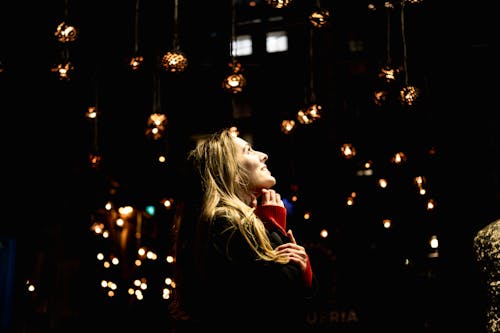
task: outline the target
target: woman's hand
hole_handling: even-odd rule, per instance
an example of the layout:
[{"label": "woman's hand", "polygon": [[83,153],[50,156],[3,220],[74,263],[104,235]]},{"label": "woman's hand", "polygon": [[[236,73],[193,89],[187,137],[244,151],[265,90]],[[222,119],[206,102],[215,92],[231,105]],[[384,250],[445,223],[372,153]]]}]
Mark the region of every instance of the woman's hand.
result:
[{"label": "woman's hand", "polygon": [[262,189],[261,200],[261,205],[272,205],[284,207],[284,204],[279,193],[272,189]]},{"label": "woman's hand", "polygon": [[283,244],[279,246],[275,249],[278,254],[283,254],[287,256],[291,262],[298,264],[301,270],[304,271],[307,269],[308,260],[308,256],[304,247],[298,245],[295,239],[291,230],[289,229],[287,233],[291,240],[289,243]]}]

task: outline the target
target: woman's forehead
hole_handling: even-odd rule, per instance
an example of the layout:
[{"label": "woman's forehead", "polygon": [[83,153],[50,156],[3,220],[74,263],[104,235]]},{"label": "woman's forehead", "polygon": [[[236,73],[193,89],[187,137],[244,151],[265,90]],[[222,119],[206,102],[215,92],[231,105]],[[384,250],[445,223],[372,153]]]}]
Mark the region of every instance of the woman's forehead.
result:
[{"label": "woman's forehead", "polygon": [[243,139],[239,137],[234,137],[233,139],[237,146],[241,147],[245,147],[245,146],[249,145],[249,143]]}]

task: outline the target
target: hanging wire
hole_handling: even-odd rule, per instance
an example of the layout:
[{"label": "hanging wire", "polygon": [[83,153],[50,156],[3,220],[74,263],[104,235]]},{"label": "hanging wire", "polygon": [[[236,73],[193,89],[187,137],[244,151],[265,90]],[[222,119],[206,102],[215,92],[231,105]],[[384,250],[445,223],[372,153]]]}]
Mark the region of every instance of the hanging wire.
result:
[{"label": "hanging wire", "polygon": [[229,50],[231,62],[229,64],[230,74],[225,77],[222,83],[223,89],[233,94],[240,93],[246,84],[246,79],[242,73],[242,65],[236,60],[236,56],[234,51],[234,47],[236,36],[235,28],[236,24],[236,0],[231,0],[231,33],[229,46]]},{"label": "hanging wire", "polygon": [[[399,72],[399,69],[395,68],[392,68],[391,42],[391,12],[394,6],[389,2],[385,2],[384,7],[385,5],[386,11],[386,63],[382,67],[379,73],[379,78],[384,78],[386,82],[390,82],[395,80],[396,76]],[[379,94],[383,92],[382,91],[375,92],[377,100],[378,99],[384,96]]]},{"label": "hanging wire", "polygon": [[413,105],[417,100],[420,94],[420,90],[417,87],[409,85],[409,79],[407,59],[407,44],[405,26],[405,0],[402,1],[401,8],[401,29],[402,33],[403,55],[403,63],[405,75],[404,80],[405,78],[405,86],[400,92],[400,98],[403,104],[409,106]]},{"label": "hanging wire", "polygon": [[174,2],[174,16],[173,39],[173,49],[169,51],[162,57],[161,61],[162,67],[166,70],[170,72],[183,72],[186,68],[188,64],[188,60],[186,56],[180,51],[178,31],[179,2],[176,0]]},{"label": "hanging wire", "polygon": [[160,79],[158,74],[156,70],[153,73],[153,110],[152,110],[154,114],[158,114],[161,113],[161,106],[160,85]]},{"label": "hanging wire", "polygon": [[135,7],[134,31],[134,46],[133,55],[130,60],[129,64],[134,71],[139,69],[144,59],[139,53],[139,29],[140,7],[140,0],[136,0]]},{"label": "hanging wire", "polygon": [[312,28],[308,31],[310,32],[309,39],[309,59],[308,74],[309,82],[305,86],[305,95],[304,99],[306,104],[305,108],[299,110],[296,117],[299,122],[303,124],[310,124],[321,117],[321,105],[316,104],[316,99],[314,91],[314,60],[313,42],[314,36]]},{"label": "hanging wire", "polygon": [[179,0],[175,0],[174,3],[174,21],[173,40],[173,48],[176,52],[179,48],[178,27],[178,14]]},{"label": "hanging wire", "polygon": [[69,62],[70,56],[69,51],[69,47],[66,45],[64,45],[61,52],[62,58],[63,63],[65,63]]},{"label": "hanging wire", "polygon": [[405,22],[405,0],[401,1],[401,9],[400,13],[401,23],[402,41],[403,51],[403,65],[405,77],[405,86],[408,86],[408,82],[409,80],[408,76],[407,55],[407,43],[406,39]]},{"label": "hanging wire", "polygon": [[139,49],[138,40],[138,34],[139,18],[140,0],[136,0],[135,11],[134,31],[134,53],[137,54]]},{"label": "hanging wire", "polygon": [[231,13],[231,31],[230,50],[230,57],[233,58],[234,56],[233,52],[234,50],[235,37],[236,33],[235,29],[236,23],[236,8],[235,4],[236,0],[232,0]]},{"label": "hanging wire", "polygon": [[310,98],[309,103],[314,103],[316,99],[314,91],[314,70],[313,61],[314,57],[313,44],[313,38],[314,36],[313,29],[309,29],[310,33],[309,40],[309,94]]},{"label": "hanging wire", "polygon": [[386,5],[387,18],[386,16],[387,21],[386,24],[387,28],[386,35],[386,53],[387,61],[386,65],[390,66],[392,65],[391,48],[391,18],[392,4],[388,4],[389,5]]},{"label": "hanging wire", "polygon": [[64,20],[67,22],[69,15],[68,4],[68,0],[65,0],[64,3]]},{"label": "hanging wire", "polygon": [[93,147],[94,153],[98,154],[100,150],[99,147],[99,130],[98,132],[99,126],[98,121],[100,112],[99,107],[99,92],[98,81],[96,78],[95,89],[95,93],[94,91],[95,97],[95,109],[97,113],[97,115],[94,119],[93,126],[94,124],[93,135]]}]

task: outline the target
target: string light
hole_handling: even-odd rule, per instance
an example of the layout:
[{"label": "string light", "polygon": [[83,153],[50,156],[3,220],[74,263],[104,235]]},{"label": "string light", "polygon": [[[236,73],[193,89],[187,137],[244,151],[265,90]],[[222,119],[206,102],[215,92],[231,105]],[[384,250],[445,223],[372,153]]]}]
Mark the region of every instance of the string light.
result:
[{"label": "string light", "polygon": [[58,25],[54,34],[57,38],[59,42],[64,43],[72,42],[76,41],[78,33],[75,27],[67,24],[66,22],[63,22]]},{"label": "string light", "polygon": [[296,117],[299,123],[307,125],[312,123],[318,119],[322,118],[322,106],[316,102],[316,97],[314,91],[314,68],[313,63],[314,59],[313,48],[313,31],[314,30],[310,29],[309,48],[309,84],[306,89],[305,97],[306,101],[306,107],[298,111]]},{"label": "string light", "polygon": [[148,117],[146,135],[156,140],[160,139],[165,131],[167,122],[167,119],[165,115],[160,113],[153,113]]},{"label": "string light", "polygon": [[404,83],[404,87],[400,91],[400,100],[403,105],[408,106],[412,106],[417,100],[420,94],[420,92],[418,88],[409,84],[409,78],[407,60],[407,46],[405,26],[405,0],[403,0],[401,4],[401,10],[400,14],[401,22],[402,37],[403,51],[403,62],[405,78]]},{"label": "string light", "polygon": [[311,13],[308,18],[313,27],[317,28],[321,28],[325,27],[329,24],[330,20],[330,11],[324,8],[319,8]]},{"label": "string light", "polygon": [[139,54],[139,47],[138,38],[139,40],[138,34],[139,18],[140,0],[136,0],[135,9],[134,31],[134,54],[130,60],[129,64],[131,68],[135,71],[139,69],[141,66],[144,60],[143,56]]},{"label": "string light", "polygon": [[346,159],[350,159],[356,156],[357,152],[355,146],[351,143],[345,143],[340,147],[342,156]]},{"label": "string light", "polygon": [[230,93],[235,94],[241,93],[246,85],[246,79],[243,74],[243,68],[241,63],[236,59],[234,47],[236,36],[235,31],[236,21],[236,17],[235,0],[233,0],[231,4],[232,15],[231,29],[230,52],[231,61],[228,65],[229,69],[229,73],[224,79],[222,83],[222,88],[226,91]]},{"label": "string light", "polygon": [[174,27],[173,46],[172,50],[169,51],[162,57],[161,64],[164,69],[169,72],[183,72],[187,68],[188,64],[188,60],[184,53],[180,49],[179,45],[178,28],[178,14],[179,0],[174,0]]},{"label": "string light", "polygon": [[274,8],[279,9],[284,8],[288,6],[292,3],[292,0],[266,0],[267,4]]},{"label": "string light", "polygon": [[281,122],[281,132],[283,132],[285,134],[289,134],[296,128],[296,124],[294,120],[286,119]]},{"label": "string light", "polygon": [[68,20],[68,0],[65,0],[64,5],[64,20],[58,25],[54,34],[57,39],[63,46],[61,54],[61,62],[55,65],[51,68],[51,72],[57,73],[59,80],[66,81],[70,81],[70,73],[73,72],[74,68],[73,64],[69,61],[69,51],[68,44],[76,41],[78,33],[76,28],[66,23]]},{"label": "string light", "polygon": [[89,155],[88,159],[91,167],[96,169],[100,166],[102,158],[99,151],[98,142],[98,117],[97,106],[92,106],[87,108],[86,117],[92,124],[92,129],[91,133],[92,139],[92,149]]},{"label": "string light", "polygon": [[161,112],[161,105],[160,82],[159,77],[155,71],[154,79],[153,104],[153,111],[147,120],[147,124],[145,132],[146,136],[155,140],[161,139],[164,135],[166,130],[167,122],[167,116]]},{"label": "string light", "polygon": [[323,28],[327,26],[330,22],[330,11],[325,8],[322,8],[321,5],[320,0],[317,0],[316,3],[317,8],[313,10],[309,16],[308,17],[309,21],[314,28]]},{"label": "string light", "polygon": [[389,2],[385,2],[384,6],[386,10],[386,61],[384,66],[379,70],[378,78],[382,80],[382,87],[374,91],[373,96],[373,100],[376,106],[380,106],[384,105],[389,99],[390,94],[388,85],[396,82],[396,79],[401,69],[393,67],[392,63],[391,46],[391,14],[394,8],[393,4]]},{"label": "string light", "polygon": [[74,68],[73,64],[66,59],[60,63],[51,68],[51,71],[57,73],[58,75],[59,80],[65,81],[69,81],[70,79],[70,73],[73,72]]},{"label": "string light", "polygon": [[222,86],[227,92],[235,94],[242,92],[244,87],[246,86],[246,79],[242,73],[241,74],[242,68],[242,64],[235,59],[232,59],[232,62],[228,64],[231,73],[227,75],[223,81]]},{"label": "string light", "polygon": [[384,6],[386,10],[386,57],[387,57],[385,66],[380,69],[379,78],[383,78],[388,83],[396,81],[396,77],[399,72],[399,69],[392,66],[391,35],[391,14],[394,8],[393,4],[389,2],[385,2]]}]

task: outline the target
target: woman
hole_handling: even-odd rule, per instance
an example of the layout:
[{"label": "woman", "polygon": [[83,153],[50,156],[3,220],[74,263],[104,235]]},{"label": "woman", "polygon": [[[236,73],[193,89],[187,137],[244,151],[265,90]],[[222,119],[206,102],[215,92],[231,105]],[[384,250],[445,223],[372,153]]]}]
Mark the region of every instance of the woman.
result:
[{"label": "woman", "polygon": [[211,330],[226,332],[265,330],[283,330],[304,331],[306,327],[306,305],[316,288],[309,258],[304,248],[297,243],[291,230],[286,230],[286,210],[279,194],[271,188],[277,183],[266,165],[268,156],[264,153],[254,150],[250,144],[227,129],[223,129],[201,142],[189,153],[188,158],[192,172],[184,197],[182,211],[176,223],[176,263],[177,273],[174,300],[171,304],[174,316],[178,321],[178,330],[185,326],[186,331]]}]

